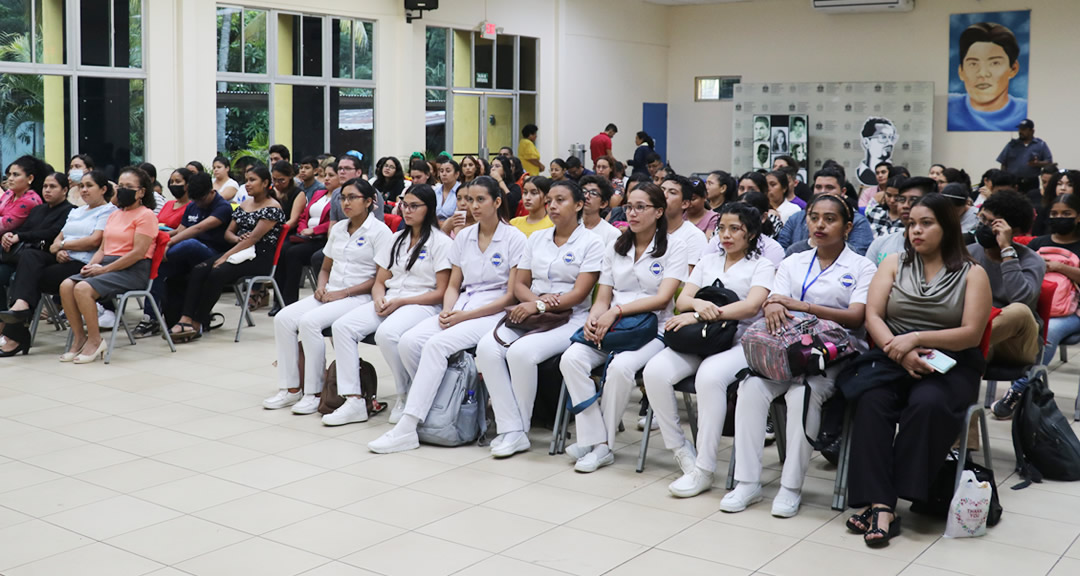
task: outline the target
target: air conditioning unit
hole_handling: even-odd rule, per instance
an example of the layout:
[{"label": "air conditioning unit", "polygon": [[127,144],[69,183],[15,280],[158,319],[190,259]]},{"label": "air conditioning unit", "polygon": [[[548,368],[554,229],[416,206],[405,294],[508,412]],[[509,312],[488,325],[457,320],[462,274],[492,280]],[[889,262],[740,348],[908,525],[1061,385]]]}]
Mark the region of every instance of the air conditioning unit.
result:
[{"label": "air conditioning unit", "polygon": [[814,9],[830,13],[858,13],[881,12],[908,12],[914,9],[914,0],[812,0]]}]

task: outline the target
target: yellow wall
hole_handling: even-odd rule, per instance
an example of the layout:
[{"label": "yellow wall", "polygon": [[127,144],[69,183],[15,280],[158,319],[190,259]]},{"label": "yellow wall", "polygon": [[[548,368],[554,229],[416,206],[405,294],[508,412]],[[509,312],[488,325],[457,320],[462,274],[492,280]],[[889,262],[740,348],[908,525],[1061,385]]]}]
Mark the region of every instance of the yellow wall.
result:
[{"label": "yellow wall", "polygon": [[[60,76],[45,76],[43,80],[45,160],[62,171],[66,171],[65,144],[67,137],[67,131],[64,119],[64,78]],[[43,50],[41,62],[47,64],[63,64],[63,0],[45,0],[42,4]]]},{"label": "yellow wall", "polygon": [[453,86],[458,87],[472,87],[471,48],[471,32],[456,30],[453,33]]},{"label": "yellow wall", "polygon": [[[280,84],[274,84],[274,125],[273,144],[283,144],[291,150],[293,133],[293,90],[292,86]],[[278,19],[278,74],[291,74],[293,67],[293,20],[291,16],[281,15]]]},{"label": "yellow wall", "polygon": [[453,99],[453,145],[452,150],[455,155],[476,154],[479,150],[478,126],[479,118],[479,96],[461,95],[455,95]]}]

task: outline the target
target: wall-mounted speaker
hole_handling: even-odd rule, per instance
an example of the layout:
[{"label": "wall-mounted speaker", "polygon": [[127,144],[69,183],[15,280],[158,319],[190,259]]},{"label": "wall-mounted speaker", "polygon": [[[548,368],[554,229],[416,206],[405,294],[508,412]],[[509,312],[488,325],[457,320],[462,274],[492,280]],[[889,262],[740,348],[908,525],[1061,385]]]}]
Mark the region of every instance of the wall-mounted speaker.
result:
[{"label": "wall-mounted speaker", "polygon": [[438,0],[405,0],[405,10],[434,10],[438,8],[439,2]]}]

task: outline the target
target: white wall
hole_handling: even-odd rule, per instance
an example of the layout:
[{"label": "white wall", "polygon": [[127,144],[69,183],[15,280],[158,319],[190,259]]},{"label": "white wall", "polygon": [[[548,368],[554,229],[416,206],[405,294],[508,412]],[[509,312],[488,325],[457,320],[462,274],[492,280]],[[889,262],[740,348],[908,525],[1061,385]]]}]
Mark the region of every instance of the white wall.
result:
[{"label": "white wall", "polygon": [[670,7],[668,31],[669,39],[668,91],[669,113],[669,158],[682,171],[731,168],[732,103],[693,102],[693,77],[705,75],[741,75],[746,82],[829,81],[931,81],[935,83],[933,161],[979,173],[993,166],[1000,150],[1014,134],[946,132],[949,13],[1032,9],[1029,105],[1029,115],[1036,123],[1036,135],[1048,141],[1056,160],[1070,166],[1080,165],[1080,144],[1075,140],[1076,94],[1080,94],[1080,66],[1076,59],[1079,46],[1073,24],[1080,20],[1080,0],[917,0],[913,13],[834,15],[813,11],[810,0],[754,0],[746,3]]}]

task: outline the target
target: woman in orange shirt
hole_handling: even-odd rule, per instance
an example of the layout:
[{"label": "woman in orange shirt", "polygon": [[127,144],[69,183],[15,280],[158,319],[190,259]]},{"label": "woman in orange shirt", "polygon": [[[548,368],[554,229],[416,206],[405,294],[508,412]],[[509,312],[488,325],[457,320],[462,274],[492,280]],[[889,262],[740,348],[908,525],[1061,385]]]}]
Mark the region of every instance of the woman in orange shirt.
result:
[{"label": "woman in orange shirt", "polygon": [[148,283],[158,223],[153,211],[155,201],[152,191],[152,181],[147,173],[138,168],[128,166],[121,171],[116,192],[116,203],[120,209],[110,215],[104,231],[102,244],[86,266],[79,273],[63,281],[60,286],[61,301],[72,331],[71,348],[59,358],[61,362],[91,363],[104,354],[107,344],[100,334],[96,302],[126,291],[145,287]]}]

